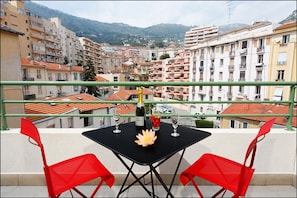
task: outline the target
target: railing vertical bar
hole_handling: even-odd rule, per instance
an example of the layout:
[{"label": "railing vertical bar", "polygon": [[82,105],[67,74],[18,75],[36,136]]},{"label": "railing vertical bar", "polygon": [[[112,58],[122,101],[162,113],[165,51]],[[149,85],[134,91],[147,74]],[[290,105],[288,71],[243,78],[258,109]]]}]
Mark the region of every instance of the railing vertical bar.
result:
[{"label": "railing vertical bar", "polygon": [[0,98],[1,102],[0,106],[1,104],[0,108],[1,106],[1,130],[8,130],[7,119],[8,118],[4,115],[6,114],[5,107],[5,103],[3,102],[4,100],[4,86],[0,86],[1,88],[1,93]]},{"label": "railing vertical bar", "polygon": [[289,116],[288,117],[288,121],[286,127],[287,130],[293,130],[292,125],[293,114],[294,100],[294,95],[296,87],[296,85],[291,85],[290,88],[290,94],[289,98],[290,96],[289,101],[290,101],[289,106],[288,112]]}]

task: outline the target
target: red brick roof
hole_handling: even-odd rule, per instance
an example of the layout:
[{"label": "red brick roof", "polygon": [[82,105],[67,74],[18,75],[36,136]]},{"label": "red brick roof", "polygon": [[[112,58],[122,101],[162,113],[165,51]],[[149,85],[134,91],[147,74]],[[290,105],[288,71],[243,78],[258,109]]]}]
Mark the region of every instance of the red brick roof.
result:
[{"label": "red brick roof", "polygon": [[[133,95],[138,95],[138,91],[136,90],[121,90],[111,95],[104,100],[127,100]],[[146,95],[150,95],[152,94],[150,90],[148,89],[143,89],[143,94]]]},{"label": "red brick roof", "polygon": [[117,104],[117,108],[119,108],[122,115],[123,114],[131,114],[135,112],[136,108],[136,106],[132,104],[119,104],[118,106]]},{"label": "red brick roof", "polygon": [[[281,105],[265,104],[231,104],[220,114],[268,114],[266,115],[273,114],[287,114],[288,112],[288,106]],[[262,121],[265,122],[272,118],[270,117],[242,117],[240,118],[244,118],[248,120]],[[275,123],[281,125],[286,125],[287,121],[285,117],[277,117]],[[292,125],[293,127],[297,127],[297,118],[293,116]],[[294,114],[296,114],[297,113],[297,109],[293,109]]]},{"label": "red brick roof", "polygon": [[277,30],[279,30],[288,28],[295,27],[297,28],[297,22],[295,21],[290,21],[292,22],[285,23],[281,25],[274,29],[274,31]]},{"label": "red brick roof", "polygon": [[96,76],[96,81],[105,82],[109,82],[107,79],[102,77],[103,76],[97,75]]},{"label": "red brick roof", "polygon": [[70,71],[69,67],[68,67],[65,65],[56,63],[52,63],[46,62],[48,63],[45,63],[48,70],[64,71]]},{"label": "red brick roof", "polygon": [[44,64],[43,64],[37,61],[32,60],[25,58],[21,58],[21,65],[24,66],[39,67],[43,67],[46,65]]},{"label": "red brick roof", "polygon": [[[55,101],[67,100],[74,101],[82,101],[80,100],[87,101],[99,101],[99,99],[91,95],[85,93],[81,94],[80,94],[50,99],[48,104],[44,103],[40,103],[32,104],[31,103],[25,104],[25,110],[26,114],[62,114],[70,111],[76,109],[78,109],[83,112],[86,111],[98,109],[111,107],[113,106],[112,104],[90,103],[86,104],[80,103],[68,103],[70,104],[64,103],[55,103]],[[43,116],[45,117],[27,117],[32,121],[34,121],[42,119],[48,116]]]}]

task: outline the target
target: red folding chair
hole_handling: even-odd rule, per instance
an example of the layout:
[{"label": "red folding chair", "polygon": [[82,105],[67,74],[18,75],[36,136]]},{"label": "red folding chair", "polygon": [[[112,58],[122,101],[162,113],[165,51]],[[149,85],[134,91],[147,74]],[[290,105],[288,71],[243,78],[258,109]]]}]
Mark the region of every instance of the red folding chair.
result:
[{"label": "red folding chair", "polygon": [[195,176],[199,177],[217,185],[222,187],[218,192],[213,195],[214,198],[222,193],[222,197],[224,196],[226,191],[228,190],[234,193],[233,197],[245,196],[247,190],[253,175],[254,171],[253,164],[256,152],[257,144],[260,140],[261,141],[270,130],[275,120],[275,117],[265,123],[260,129],[256,137],[250,143],[245,156],[243,164],[231,160],[220,156],[208,153],[204,154],[195,162],[189,167],[180,174],[180,180],[184,186],[188,184],[190,180],[201,198],[203,196],[197,184],[194,179]]},{"label": "red folding chair", "polygon": [[[35,145],[40,147],[42,157],[44,165],[44,170],[48,192],[49,197],[58,197],[64,192],[69,190],[73,198],[72,188],[76,192],[83,197],[87,197],[80,191],[76,187],[80,185],[90,181],[94,179],[100,178],[98,184],[90,197],[94,197],[96,193],[99,189],[103,182],[104,181],[110,188],[114,183],[114,178],[113,174],[108,171],[104,166],[97,158],[94,154],[86,154],[71,158],[49,166],[46,161],[46,157],[43,145],[41,141],[39,132],[35,125],[30,121],[26,119],[22,118],[21,121],[21,133],[29,137],[29,142]],[[35,142],[35,143],[31,141],[32,138]]]}]

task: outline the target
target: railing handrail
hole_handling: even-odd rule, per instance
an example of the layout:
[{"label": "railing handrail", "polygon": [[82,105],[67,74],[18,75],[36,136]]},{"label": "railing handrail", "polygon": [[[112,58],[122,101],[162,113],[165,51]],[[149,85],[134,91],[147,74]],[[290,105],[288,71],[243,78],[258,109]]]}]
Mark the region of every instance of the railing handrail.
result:
[{"label": "railing handrail", "polygon": [[[131,81],[125,82],[108,82],[86,81],[1,81],[1,118],[1,130],[7,129],[6,117],[45,116],[44,114],[7,114],[5,111],[5,104],[22,103],[48,103],[52,100],[8,100],[4,99],[3,88],[5,86],[22,86],[27,85],[58,86],[69,86],[73,85],[80,86],[132,86],[137,87],[141,86],[145,87],[162,86],[257,86],[290,86],[290,93],[289,100],[285,101],[272,101],[266,100],[262,101],[260,100],[248,101],[244,100],[240,101],[205,101],[207,100],[199,101],[170,101],[166,100],[160,101],[145,101],[145,103],[150,105],[155,104],[254,104],[258,103],[273,104],[288,104],[289,109],[287,114],[241,114],[203,114],[203,117],[274,117],[288,117],[287,129],[292,131],[292,122],[293,116],[297,116],[293,111],[294,106],[297,102],[294,96],[296,91],[297,83],[295,82],[241,82],[219,82],[221,81],[213,82],[164,82]],[[74,103],[81,104],[85,103],[120,104],[136,104],[136,100],[128,101],[101,101],[55,101],[55,103]],[[110,114],[70,114],[46,114],[47,117],[111,117]],[[197,117],[197,115],[191,114],[179,115],[182,117]],[[131,117],[136,116],[133,114],[127,114],[123,117]],[[166,116],[166,114],[162,114],[162,116]]]}]

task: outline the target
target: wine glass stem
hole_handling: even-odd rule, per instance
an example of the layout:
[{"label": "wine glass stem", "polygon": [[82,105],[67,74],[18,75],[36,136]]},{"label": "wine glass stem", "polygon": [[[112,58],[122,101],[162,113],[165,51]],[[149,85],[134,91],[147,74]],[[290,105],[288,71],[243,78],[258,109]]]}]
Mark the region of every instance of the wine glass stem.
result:
[{"label": "wine glass stem", "polygon": [[120,125],[116,124],[116,130],[118,130],[119,126]]}]

